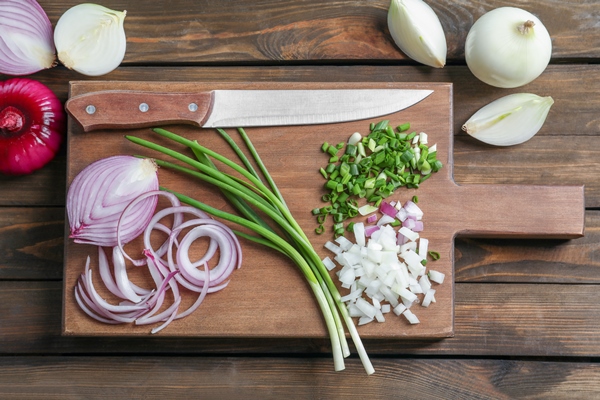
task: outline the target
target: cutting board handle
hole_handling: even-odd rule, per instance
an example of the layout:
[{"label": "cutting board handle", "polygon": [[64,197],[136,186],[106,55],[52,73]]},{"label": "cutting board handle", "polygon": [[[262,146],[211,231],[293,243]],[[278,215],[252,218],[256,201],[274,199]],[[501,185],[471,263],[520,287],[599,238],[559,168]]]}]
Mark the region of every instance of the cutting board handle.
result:
[{"label": "cutting board handle", "polygon": [[169,124],[187,124],[202,126],[210,113],[214,100],[214,92],[184,93],[163,93],[127,90],[93,92],[69,98],[65,106],[68,113],[81,124],[85,132],[101,129],[125,129],[151,127]]},{"label": "cutting board handle", "polygon": [[534,186],[512,185],[469,185],[457,187],[456,193],[459,210],[462,219],[460,224],[461,230],[457,234],[461,236],[495,237],[562,238],[566,239],[584,236],[585,215],[584,186]]}]

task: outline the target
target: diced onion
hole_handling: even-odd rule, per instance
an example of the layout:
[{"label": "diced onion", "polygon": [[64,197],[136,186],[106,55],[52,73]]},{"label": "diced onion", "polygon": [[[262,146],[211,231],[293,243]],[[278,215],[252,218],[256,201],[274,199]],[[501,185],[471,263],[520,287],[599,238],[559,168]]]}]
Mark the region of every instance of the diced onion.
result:
[{"label": "diced onion", "polygon": [[[398,316],[404,315],[409,324],[418,324],[419,320],[413,311],[408,309],[419,303],[424,307],[429,307],[435,300],[432,282],[437,284],[443,282],[444,275],[436,271],[428,271],[424,264],[427,257],[430,242],[416,231],[423,230],[422,211],[412,200],[403,204],[399,202],[382,203],[380,210],[383,214],[375,225],[366,225],[362,222],[356,222],[353,227],[354,243],[342,236],[335,239],[336,243],[328,242],[324,246],[335,254],[334,261],[327,257],[322,261],[329,270],[334,270],[336,263],[343,267],[336,272],[342,287],[348,289],[349,293],[341,298],[346,305],[350,316],[358,319],[357,325],[364,325],[375,321],[382,323],[386,321],[384,314],[392,312]],[[404,225],[396,230],[392,225],[398,225],[402,217]],[[373,214],[366,220],[376,219],[377,215]]]},{"label": "diced onion", "polygon": [[442,273],[434,270],[429,270],[429,279],[434,282],[440,284],[442,284],[444,280],[445,276],[446,275]]}]

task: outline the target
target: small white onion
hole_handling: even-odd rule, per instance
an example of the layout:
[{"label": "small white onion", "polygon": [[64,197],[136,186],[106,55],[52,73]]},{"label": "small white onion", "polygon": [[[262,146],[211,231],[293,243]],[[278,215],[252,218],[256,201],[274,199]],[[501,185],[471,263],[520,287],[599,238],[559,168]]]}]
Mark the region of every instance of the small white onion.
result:
[{"label": "small white onion", "polygon": [[387,19],[389,31],[395,43],[407,56],[416,61],[426,65],[442,69],[446,62],[447,45],[444,32],[439,19],[431,7],[421,0],[392,0],[389,9]]},{"label": "small white onion", "polygon": [[488,144],[499,146],[508,146],[520,144],[530,139],[541,129],[554,102],[552,97],[542,97],[528,93],[515,93],[498,99],[490,103],[479,110],[463,125],[462,129],[476,139]]},{"label": "small white onion", "polygon": [[97,76],[107,74],[119,66],[124,57],[126,49],[126,37],[123,23],[126,15],[126,11],[116,11],[96,4],[84,3],[75,6],[66,11],[60,18],[57,23],[54,34],[54,40],[58,55],[58,59],[68,68],[89,76]]},{"label": "small white onion", "polygon": [[471,28],[467,36],[465,46],[465,56],[468,67],[477,78],[490,85],[503,88],[515,88],[529,83],[538,77],[546,68],[551,58],[552,48],[551,38],[546,28],[537,17],[525,10],[513,7],[501,7],[488,12],[478,19]]}]

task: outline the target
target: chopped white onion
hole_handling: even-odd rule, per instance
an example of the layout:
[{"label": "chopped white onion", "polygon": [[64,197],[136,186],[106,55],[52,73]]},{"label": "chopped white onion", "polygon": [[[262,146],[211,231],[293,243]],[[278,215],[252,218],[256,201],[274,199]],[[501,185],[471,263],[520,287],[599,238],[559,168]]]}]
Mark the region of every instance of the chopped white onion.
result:
[{"label": "chopped white onion", "polygon": [[434,270],[429,270],[429,279],[434,282],[440,284],[442,284],[444,280],[445,276],[446,275],[442,273]]},{"label": "chopped white onion", "polygon": [[342,249],[338,246],[332,242],[328,241],[327,241],[324,246],[333,253],[337,255],[341,253],[342,251]]},{"label": "chopped white onion", "polygon": [[[348,289],[349,293],[341,298],[346,305],[350,316],[358,319],[358,325],[363,325],[374,321],[385,322],[383,314],[393,312],[398,316],[403,315],[410,324],[418,324],[420,319],[409,309],[416,303],[428,308],[435,300],[435,291],[432,287],[432,282],[439,283],[443,282],[444,275],[436,271],[428,271],[424,264],[427,258],[430,241],[417,232],[423,230],[423,212],[412,200],[403,204],[398,201],[393,201],[381,206],[380,211],[385,212],[379,219],[376,225],[365,226],[364,222],[356,222],[353,227],[354,243],[342,236],[335,239],[335,243],[328,241],[324,246],[336,255],[333,262],[328,256],[322,260],[327,269],[332,270],[338,264],[343,267],[336,272],[342,287]],[[370,214],[373,209],[363,208],[366,214]],[[392,226],[403,224],[398,230]],[[421,140],[427,140],[425,135]]]},{"label": "chopped white onion", "polygon": [[329,257],[325,257],[322,261],[323,261],[323,263],[327,269],[327,270],[331,271],[331,270],[335,269],[336,265],[335,264]]},{"label": "chopped white onion", "polygon": [[429,306],[434,298],[434,297],[436,290],[434,289],[429,289],[425,294],[423,301],[422,300],[421,305],[425,307],[429,307]]},{"label": "chopped white onion", "polygon": [[420,322],[416,315],[409,310],[408,309],[404,311],[403,314],[406,318],[411,324],[416,324],[420,323]]}]

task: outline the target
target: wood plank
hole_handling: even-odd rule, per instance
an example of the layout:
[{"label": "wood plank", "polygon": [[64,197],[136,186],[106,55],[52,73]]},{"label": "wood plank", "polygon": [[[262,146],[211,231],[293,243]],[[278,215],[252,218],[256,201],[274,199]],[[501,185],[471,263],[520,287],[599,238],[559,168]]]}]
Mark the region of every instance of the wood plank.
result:
[{"label": "wood plank", "polygon": [[458,238],[455,242],[455,278],[457,282],[519,282],[542,283],[600,283],[600,268],[595,256],[597,245],[600,240],[600,213],[595,210],[586,212],[586,228],[585,237],[572,240],[531,240]]},{"label": "wood plank", "polygon": [[[460,131],[460,127],[478,108],[503,95],[517,91],[494,89],[475,80],[466,67],[448,67],[441,70],[433,70],[422,67],[373,66],[263,67],[143,68],[135,67],[121,68],[105,77],[106,79],[125,80],[163,80],[165,76],[174,81],[247,82],[357,82],[363,80],[378,82],[452,82],[454,86],[454,131],[457,135],[455,142],[455,179],[460,183],[509,183],[554,185],[574,183],[586,185],[586,203],[588,207],[600,207],[600,182],[598,178],[598,158],[595,149],[600,147],[596,142],[600,132],[600,124],[597,111],[600,105],[600,66],[596,65],[553,65],[538,80],[522,89],[543,95],[551,95],[556,99],[546,124],[533,140],[521,146],[500,149],[480,144]],[[64,205],[66,166],[64,149],[56,159],[43,169],[27,177],[0,177],[0,205]],[[83,76],[58,68],[32,76],[48,85],[65,102],[68,89],[66,81],[79,79]],[[559,151],[567,157],[558,157],[556,151]],[[573,73],[579,78],[572,80]]]},{"label": "wood plank", "polygon": [[62,279],[64,243],[64,208],[28,208],[0,207],[0,253],[2,257],[0,261],[0,279]]},{"label": "wood plank", "polygon": [[[500,239],[456,238],[455,243],[455,282],[586,283],[600,283],[600,270],[594,260],[593,252],[600,239],[600,212],[596,210],[587,210],[585,224],[586,228],[585,237],[571,240]],[[0,232],[2,232],[1,252],[5,255],[0,261],[0,280],[49,280],[62,279],[63,271],[64,225],[64,208],[22,208],[0,207]]]},{"label": "wood plank", "polygon": [[[173,2],[128,3],[125,24],[127,43],[126,64],[141,63],[219,63],[311,60],[309,61],[405,61],[406,57],[394,44],[387,27],[387,12],[390,1],[382,0],[360,3],[345,1],[331,1],[309,0],[301,2],[270,1],[258,3],[234,2],[198,2],[189,0]],[[553,39],[553,58],[558,59],[587,59],[600,57],[600,33],[594,28],[598,22],[594,1],[564,3],[559,0],[546,1],[534,0],[520,6],[537,15],[549,30]],[[487,11],[507,4],[499,0],[493,0],[482,4],[475,1],[457,2],[444,0],[430,3],[443,25],[448,45],[448,61],[455,62],[464,60],[464,44],[468,31],[476,19]],[[56,23],[60,15],[78,2],[74,0],[40,0],[52,23]],[[103,5],[117,9],[124,8],[123,3],[107,0]]]},{"label": "wood plank", "polygon": [[[600,333],[597,328],[600,312],[596,306],[600,300],[598,284],[516,284],[456,283],[455,336],[441,340],[413,339],[364,340],[368,354],[389,356],[405,354],[479,357],[483,356],[546,357],[600,357]],[[133,338],[103,337],[75,337],[61,336],[61,319],[62,291],[60,282],[18,282],[0,281],[0,314],[4,317],[0,328],[0,354],[47,354],[70,353],[105,354],[114,353],[167,354],[317,354],[329,355],[330,348],[327,339],[275,339],[266,341],[260,338],[168,338],[144,336]]]},{"label": "wood plank", "polygon": [[327,361],[321,358],[276,358],[116,357],[1,357],[0,362],[0,397],[16,399],[48,399],[103,398],[107,396],[119,398],[175,398],[192,397],[211,398],[278,399],[282,397],[344,399],[362,396],[371,399],[393,399],[401,392],[404,399],[441,398],[467,398],[490,399],[537,398],[552,399],[575,398],[593,398],[600,395],[600,365],[593,363],[563,362],[541,362],[510,360],[455,360],[433,359],[377,359],[376,374],[367,377],[356,359],[349,360],[347,370],[334,373]]}]

